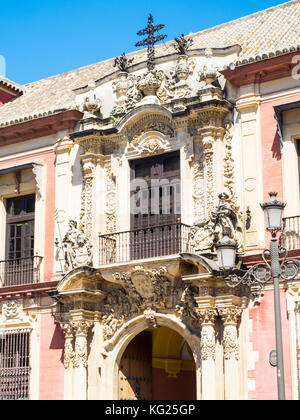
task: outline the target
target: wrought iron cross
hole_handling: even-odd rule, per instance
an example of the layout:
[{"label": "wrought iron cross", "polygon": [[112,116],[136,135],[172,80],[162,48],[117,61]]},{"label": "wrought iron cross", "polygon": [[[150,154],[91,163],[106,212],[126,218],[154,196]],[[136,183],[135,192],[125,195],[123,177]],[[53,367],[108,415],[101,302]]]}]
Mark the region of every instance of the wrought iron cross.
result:
[{"label": "wrought iron cross", "polygon": [[147,66],[149,71],[153,70],[154,68],[154,62],[155,54],[154,45],[158,42],[166,38],[168,36],[166,35],[160,35],[154,36],[154,33],[165,27],[165,25],[164,24],[154,25],[154,22],[153,17],[150,13],[148,19],[148,27],[138,32],[137,33],[138,36],[148,35],[148,37],[142,41],[137,42],[135,45],[136,47],[147,46],[148,48],[148,55]]}]

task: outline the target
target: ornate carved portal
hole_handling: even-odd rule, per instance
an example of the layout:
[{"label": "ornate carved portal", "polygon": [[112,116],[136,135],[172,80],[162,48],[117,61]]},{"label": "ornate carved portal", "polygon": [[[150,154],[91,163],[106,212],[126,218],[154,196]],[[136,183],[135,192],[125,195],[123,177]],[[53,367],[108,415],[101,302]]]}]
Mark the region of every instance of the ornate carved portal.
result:
[{"label": "ornate carved portal", "polygon": [[[216,364],[223,363],[227,378],[227,385],[231,390],[227,398],[236,397],[239,374],[237,367],[239,362],[239,327],[242,310],[247,304],[247,291],[243,289],[235,290],[233,296],[220,279],[213,279],[207,265],[198,266],[199,274],[190,275],[196,269],[184,260],[168,261],[165,265],[151,264],[147,266],[128,266],[119,272],[111,269],[98,271],[91,268],[77,269],[67,275],[59,284],[56,297],[60,303],[60,310],[55,314],[65,334],[64,364],[68,380],[78,381],[73,386],[73,399],[76,394],[78,399],[87,398],[80,391],[86,382],[89,368],[93,368],[89,355],[101,351],[103,358],[102,366],[106,375],[112,375],[112,369],[120,351],[118,345],[128,336],[132,335],[136,329],[154,331],[164,326],[177,330],[187,341],[191,349],[196,365],[196,374],[202,377],[202,399],[209,399],[217,396],[216,371]],[[156,363],[168,372],[174,372],[176,378],[179,367],[157,359]],[[217,319],[222,326],[222,342],[223,352],[216,351],[216,346],[220,336],[220,327],[216,328]],[[206,381],[210,381],[210,387],[207,386]]]}]

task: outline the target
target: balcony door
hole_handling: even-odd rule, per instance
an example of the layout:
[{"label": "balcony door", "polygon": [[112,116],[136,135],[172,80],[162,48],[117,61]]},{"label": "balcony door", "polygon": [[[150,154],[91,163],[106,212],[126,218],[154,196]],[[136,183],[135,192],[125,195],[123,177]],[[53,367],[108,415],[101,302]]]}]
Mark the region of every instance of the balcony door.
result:
[{"label": "balcony door", "polygon": [[180,156],[179,152],[172,152],[172,153],[136,160],[131,163],[131,254],[131,259],[135,259],[148,258],[156,256],[176,253],[178,239],[178,222],[181,216],[180,199]]},{"label": "balcony door", "polygon": [[6,208],[7,212],[6,231],[6,257],[4,278],[6,286],[16,285],[21,283],[26,284],[32,282],[33,271],[34,243],[34,222],[35,200],[35,194],[8,199]]}]

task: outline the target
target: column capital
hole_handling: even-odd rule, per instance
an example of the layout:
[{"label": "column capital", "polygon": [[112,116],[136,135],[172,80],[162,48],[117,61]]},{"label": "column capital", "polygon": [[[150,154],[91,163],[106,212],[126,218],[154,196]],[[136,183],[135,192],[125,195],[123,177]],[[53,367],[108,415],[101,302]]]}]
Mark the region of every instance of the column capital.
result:
[{"label": "column capital", "polygon": [[81,336],[82,337],[87,337],[89,330],[92,327],[93,323],[92,321],[82,320],[74,320],[76,321],[72,321],[72,328],[73,328],[75,333],[75,337]]},{"label": "column capital", "polygon": [[208,325],[214,325],[215,321],[215,318],[217,315],[218,314],[216,309],[212,308],[200,308],[202,309],[197,309],[197,313],[199,317],[200,324],[203,326]]},{"label": "column capital", "polygon": [[232,325],[235,326],[237,325],[240,319],[243,309],[239,307],[233,306],[230,307],[218,308],[218,312],[221,317],[224,324],[224,326]]}]

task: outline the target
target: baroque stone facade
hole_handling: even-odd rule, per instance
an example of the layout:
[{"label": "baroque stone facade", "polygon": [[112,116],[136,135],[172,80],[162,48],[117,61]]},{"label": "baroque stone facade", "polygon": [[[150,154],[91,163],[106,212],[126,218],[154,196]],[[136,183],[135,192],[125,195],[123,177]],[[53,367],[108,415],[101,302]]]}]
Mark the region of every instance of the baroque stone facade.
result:
[{"label": "baroque stone facade", "polygon": [[[297,123],[300,94],[299,85],[290,74],[298,49],[294,46],[264,55],[267,46],[264,39],[258,38],[261,24],[274,33],[277,12],[281,19],[299,26],[297,1],[285,5],[222,26],[209,31],[158,46],[150,69],[145,50],[40,82],[25,90],[0,78],[0,97],[9,90],[12,101],[0,108],[0,237],[7,246],[0,249],[0,379],[3,359],[10,334],[30,334],[30,349],[22,344],[21,350],[28,355],[28,398],[89,399],[150,398],[146,391],[146,382],[155,384],[151,392],[154,399],[188,397],[205,400],[274,398],[276,376],[267,356],[275,342],[269,315],[272,311],[272,285],[228,287],[218,264],[215,244],[225,236],[237,243],[237,271],[251,267],[261,260],[261,252],[267,245],[259,204],[270,189],[286,195],[289,200],[282,245],[299,244],[299,233],[293,224],[299,211],[299,187],[296,174],[299,128]],[[282,311],[285,355],[289,363],[286,378],[289,398],[299,399],[300,357],[299,284],[284,280],[280,293],[288,311]],[[29,218],[34,228],[21,243],[32,243],[20,259],[11,257],[13,223],[7,202],[33,196],[35,209],[21,223],[25,231]],[[293,31],[285,30],[285,35],[292,42]],[[166,212],[164,205],[171,196],[173,201]],[[32,104],[30,116],[24,113]],[[139,372],[127,374],[131,367]],[[290,250],[298,258],[297,248]],[[138,178],[139,186],[132,188]]]}]

